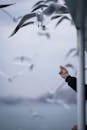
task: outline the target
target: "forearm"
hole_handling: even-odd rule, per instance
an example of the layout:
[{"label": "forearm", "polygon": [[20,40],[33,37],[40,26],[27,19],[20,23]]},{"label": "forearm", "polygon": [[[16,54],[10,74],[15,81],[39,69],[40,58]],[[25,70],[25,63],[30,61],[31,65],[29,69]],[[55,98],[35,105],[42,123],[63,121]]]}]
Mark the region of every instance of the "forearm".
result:
[{"label": "forearm", "polygon": [[76,91],[77,91],[76,82],[77,82],[76,77],[68,76],[66,79],[66,81],[71,88]]},{"label": "forearm", "polygon": [[[77,85],[76,82],[77,84],[77,79],[75,77],[69,76],[66,78],[66,81],[71,88],[76,91],[77,91]],[[85,84],[85,97],[87,101],[87,84]]]}]

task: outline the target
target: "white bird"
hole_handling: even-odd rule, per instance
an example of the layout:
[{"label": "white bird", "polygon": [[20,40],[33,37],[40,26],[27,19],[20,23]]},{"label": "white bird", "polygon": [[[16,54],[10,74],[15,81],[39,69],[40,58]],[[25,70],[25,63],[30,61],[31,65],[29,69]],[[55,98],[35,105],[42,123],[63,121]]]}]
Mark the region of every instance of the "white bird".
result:
[{"label": "white bird", "polygon": [[24,56],[18,56],[14,58],[13,61],[14,64],[18,64],[23,65],[21,64],[26,63],[30,64],[31,60],[31,58]]},{"label": "white bird", "polygon": [[[57,3],[57,0],[48,0],[43,2],[45,3],[43,4],[42,3],[41,1],[38,5],[37,3],[36,6],[35,5],[32,11],[33,12],[38,11],[36,10],[41,10],[43,14],[43,15],[50,16],[53,14],[55,14],[55,15],[51,17],[51,21],[52,20],[59,18],[60,18],[56,24],[55,27],[57,27],[62,21],[66,19],[67,20],[68,20],[72,23],[73,23],[72,20],[73,19],[68,18],[70,17],[64,14],[69,14],[69,11],[66,5],[64,4]],[[42,10],[42,5],[43,7],[43,8]],[[46,6],[48,7],[45,7]]]},{"label": "white bird", "polygon": [[66,19],[67,20],[71,21],[71,19],[67,16],[61,16],[59,20],[56,24],[55,27],[57,27],[62,21]]},{"label": "white bird", "polygon": [[[25,23],[26,21],[36,17],[36,22],[38,22],[38,27],[42,27],[42,30],[44,30],[44,26],[46,28],[44,24],[44,17],[45,15],[48,16],[52,15],[54,13],[55,14],[62,13],[60,14],[64,13],[63,14],[69,13],[69,12],[66,6],[61,4],[58,4],[56,1],[52,0],[46,0],[45,3],[49,2],[48,3],[51,1],[51,2],[48,6],[47,4],[43,4],[42,5],[43,1],[39,1],[39,5],[37,2],[36,5],[35,4],[31,12],[31,13],[24,15],[21,20],[20,20],[18,24],[10,36],[10,37],[17,33],[18,30],[22,27],[28,25],[30,25],[29,21],[28,23]],[[66,16],[60,19],[63,19],[61,21],[64,19],[70,19],[68,18]],[[30,21],[32,25],[34,22],[33,23]]]},{"label": "white bird", "polygon": [[[10,36],[10,37],[17,33],[18,30],[22,27],[28,25],[34,24],[36,22],[38,23],[38,27],[39,27],[43,28],[41,29],[44,30],[46,29],[46,25],[44,25],[44,16],[50,16],[54,13],[55,14],[60,14],[58,13],[63,14],[61,13],[65,14],[69,13],[69,12],[66,5],[64,5],[57,3],[57,0],[46,0],[43,4],[43,1],[40,1],[38,2],[34,5],[32,10],[31,13],[24,15],[21,20],[20,20],[18,24]],[[66,16],[61,17],[61,20],[57,22],[59,23],[56,24],[56,26],[64,19],[66,19],[71,20]],[[27,23],[25,23],[26,21],[31,19],[34,18],[36,17],[36,21],[34,22],[35,21],[31,22],[31,21]],[[46,4],[47,2],[48,4],[48,5]],[[50,2],[52,3],[49,3]]]},{"label": "white bird", "polygon": [[8,82],[12,82],[19,76],[23,75],[23,72],[19,72],[14,75],[10,76],[5,73],[2,71],[0,71],[0,75],[4,78],[8,80]]},{"label": "white bird", "polygon": [[[53,14],[55,14],[55,16],[52,16],[51,20],[61,17],[60,18],[59,20],[56,25],[57,28],[57,24],[58,25],[65,19],[69,20],[69,22],[70,20],[72,24],[72,20],[67,16],[65,15],[64,17],[64,14],[69,14],[69,11],[66,5],[57,3],[56,1],[52,1],[49,5],[44,4],[40,4],[34,7],[32,11],[33,12],[37,12],[35,11],[41,10],[43,14],[43,15],[50,16]],[[43,9],[41,8],[43,7]],[[49,1],[50,1],[51,0],[49,0]],[[45,6],[43,6],[43,5],[44,5]],[[46,6],[48,7],[45,7]]]},{"label": "white bird", "polygon": [[16,78],[23,75],[23,71],[19,72],[12,76],[8,78],[8,80],[9,82],[13,82]]}]

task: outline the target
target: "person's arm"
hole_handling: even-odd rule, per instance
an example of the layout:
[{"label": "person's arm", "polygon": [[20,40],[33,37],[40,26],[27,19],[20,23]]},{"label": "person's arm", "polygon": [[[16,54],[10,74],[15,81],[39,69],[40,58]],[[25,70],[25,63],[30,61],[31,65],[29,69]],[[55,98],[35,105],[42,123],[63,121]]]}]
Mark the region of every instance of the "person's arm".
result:
[{"label": "person's arm", "polygon": [[[65,79],[65,80],[68,84],[73,90],[77,91],[77,85],[76,87],[77,83],[76,84],[77,80],[76,77],[73,77],[69,75],[68,71],[65,67],[61,66],[60,67],[60,73],[59,73],[61,77]],[[85,98],[87,101],[87,84],[85,84]]]},{"label": "person's arm", "polygon": [[[68,76],[65,80],[68,84],[73,90],[77,91],[77,85],[76,87],[77,83],[76,84],[77,81],[76,77]],[[87,101],[87,84],[85,84],[85,98]]]},{"label": "person's arm", "polygon": [[65,80],[71,88],[75,90],[76,91],[77,91],[76,82],[76,78],[69,75],[68,71],[65,67],[61,66],[60,67],[60,73],[59,73],[61,77],[65,79]]},{"label": "person's arm", "polygon": [[73,77],[69,75],[68,77],[67,75],[67,78],[65,80],[71,88],[75,90],[76,92],[77,90],[76,84],[77,80],[76,77]]}]

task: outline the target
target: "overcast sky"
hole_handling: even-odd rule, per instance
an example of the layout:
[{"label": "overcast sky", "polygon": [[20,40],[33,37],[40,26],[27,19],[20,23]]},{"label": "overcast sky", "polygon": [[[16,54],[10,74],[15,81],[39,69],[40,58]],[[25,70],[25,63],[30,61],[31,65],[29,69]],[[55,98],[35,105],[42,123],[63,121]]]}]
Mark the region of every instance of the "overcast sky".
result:
[{"label": "overcast sky", "polygon": [[[48,29],[47,31],[50,33],[50,39],[48,39],[44,36],[39,36],[38,33],[40,31],[37,26],[38,25],[31,25],[23,28],[19,30],[17,34],[10,38],[9,37],[14,29],[18,23],[14,23],[11,18],[6,15],[5,13],[0,10],[0,71],[7,75],[11,77],[16,74],[20,72],[24,73],[23,74],[19,76],[12,82],[8,82],[8,81],[4,76],[0,75],[0,96],[21,96],[36,97],[44,94],[49,92],[50,93],[54,93],[58,88],[63,81],[64,83],[63,79],[59,76],[59,66],[62,65],[69,63],[73,64],[76,68],[77,57],[73,57],[71,53],[67,60],[65,60],[65,57],[70,50],[77,47],[77,43],[76,30],[74,26],[67,20],[65,20],[55,29],[54,27],[57,21],[56,20],[51,22],[46,21]],[[15,5],[4,9],[8,11],[13,15],[11,16],[18,16],[23,15],[29,12],[32,6],[36,1],[37,0],[31,0],[33,1],[27,0],[8,0],[8,3],[16,3]],[[13,59],[18,56],[26,56],[31,58],[31,63],[35,64],[33,70],[29,70],[28,64],[22,66],[20,65],[13,64]],[[75,76],[75,72],[73,69],[69,69],[70,75],[71,73],[74,77]],[[5,4],[6,2],[7,1],[1,0],[0,4]]]}]

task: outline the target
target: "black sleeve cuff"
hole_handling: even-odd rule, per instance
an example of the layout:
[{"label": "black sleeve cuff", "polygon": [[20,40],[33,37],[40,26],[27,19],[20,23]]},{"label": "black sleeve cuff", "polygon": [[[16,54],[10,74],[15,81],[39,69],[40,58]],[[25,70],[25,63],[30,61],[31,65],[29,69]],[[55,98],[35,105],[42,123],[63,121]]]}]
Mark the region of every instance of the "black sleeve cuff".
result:
[{"label": "black sleeve cuff", "polygon": [[66,79],[67,80],[65,80],[68,84],[73,90],[77,91],[76,82],[77,82],[76,77],[73,77],[69,75]]}]

